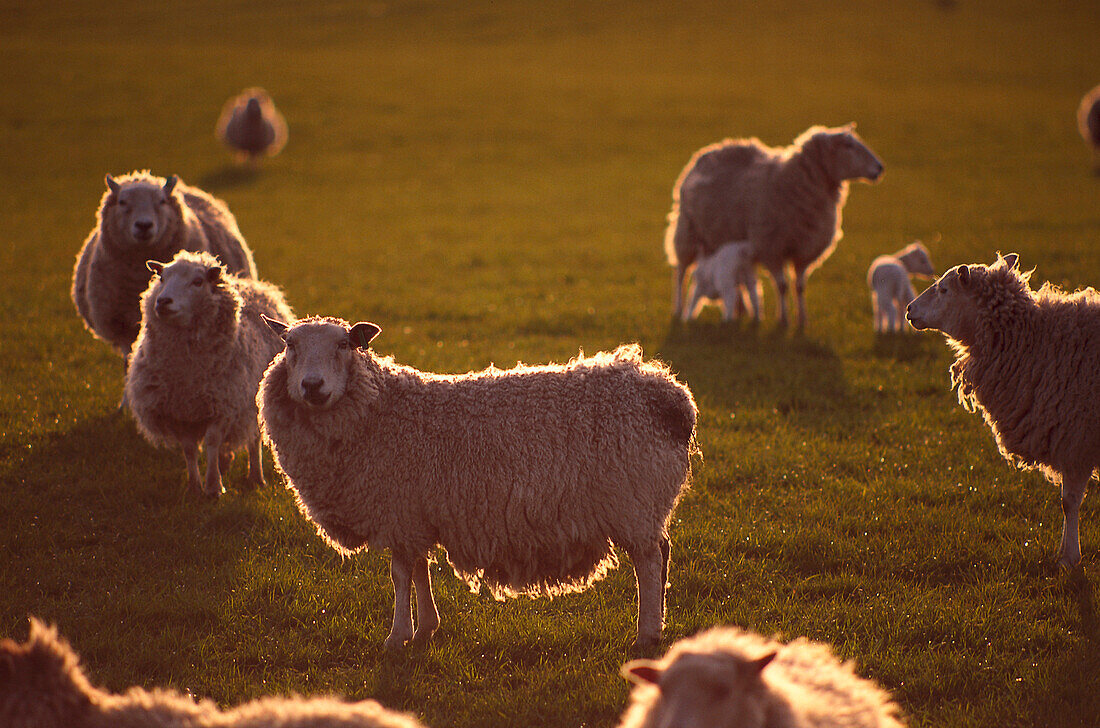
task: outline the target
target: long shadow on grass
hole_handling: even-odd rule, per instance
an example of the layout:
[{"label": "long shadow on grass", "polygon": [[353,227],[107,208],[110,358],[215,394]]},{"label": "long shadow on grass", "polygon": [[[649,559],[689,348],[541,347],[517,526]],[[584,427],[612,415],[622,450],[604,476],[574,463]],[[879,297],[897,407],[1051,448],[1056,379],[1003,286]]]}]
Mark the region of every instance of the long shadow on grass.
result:
[{"label": "long shadow on grass", "polygon": [[218,192],[251,184],[259,178],[261,171],[257,168],[239,165],[226,165],[215,170],[210,171],[199,177],[196,184],[207,191]]},{"label": "long shadow on grass", "polygon": [[[57,621],[66,632],[99,634],[107,624],[140,632],[146,624],[170,646],[163,656],[135,654],[129,665],[161,661],[167,669],[180,645],[187,644],[196,629],[209,628],[216,619],[209,606],[225,585],[256,517],[248,502],[232,494],[219,503],[202,502],[186,490],[182,458],[175,452],[154,449],[143,441],[130,418],[114,412],[80,421],[70,429],[50,434],[17,452],[9,442],[3,446],[9,466],[0,474],[4,505],[0,512],[0,552],[6,554],[0,566],[0,626],[9,633],[22,628],[29,613]],[[125,650],[128,637],[118,649]]]}]

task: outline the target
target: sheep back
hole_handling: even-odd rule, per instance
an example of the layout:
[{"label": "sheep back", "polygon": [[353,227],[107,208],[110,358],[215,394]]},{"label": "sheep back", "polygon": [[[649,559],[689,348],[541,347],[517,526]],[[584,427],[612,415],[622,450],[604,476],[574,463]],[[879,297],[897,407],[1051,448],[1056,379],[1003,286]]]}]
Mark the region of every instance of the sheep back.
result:
[{"label": "sheep back", "polygon": [[1033,293],[1027,284],[1028,276],[1002,263],[994,267],[970,266],[970,305],[976,306],[978,327],[974,343],[967,345],[955,341],[956,359],[951,368],[952,384],[957,390],[960,402],[971,411],[979,411],[993,432],[1001,454],[1012,464],[1025,469],[1037,468],[1057,483],[1065,470],[1093,470],[1100,465],[1100,365],[1100,294],[1090,288],[1068,295],[1048,284]]},{"label": "sheep back", "polygon": [[670,515],[688,478],[697,410],[690,392],[661,364],[642,361],[638,346],[623,346],[613,352],[577,358],[565,365],[520,366],[510,370],[491,369],[462,375],[428,374],[363,351],[356,357],[345,395],[329,409],[308,412],[288,395],[285,355],[278,356],[266,373],[259,393],[263,431],[304,515],[316,524],[320,534],[343,553],[368,545],[420,555],[441,544],[455,573],[476,591],[483,583],[498,598],[519,594],[556,594],[583,589],[617,563],[610,544],[654,544],[666,533]]},{"label": "sheep back", "polygon": [[[143,315],[140,334],[134,344],[126,384],[127,395],[138,427],[151,443],[170,447],[182,441],[200,441],[210,424],[219,420],[225,427],[225,445],[233,450],[255,440],[259,436],[255,395],[265,368],[283,347],[283,342],[262,320],[261,315],[293,322],[294,316],[277,287],[264,282],[225,275],[221,284],[215,287],[207,311],[185,331],[159,321],[154,309],[159,280],[155,278],[142,297]],[[214,264],[209,256],[190,256]]]}]

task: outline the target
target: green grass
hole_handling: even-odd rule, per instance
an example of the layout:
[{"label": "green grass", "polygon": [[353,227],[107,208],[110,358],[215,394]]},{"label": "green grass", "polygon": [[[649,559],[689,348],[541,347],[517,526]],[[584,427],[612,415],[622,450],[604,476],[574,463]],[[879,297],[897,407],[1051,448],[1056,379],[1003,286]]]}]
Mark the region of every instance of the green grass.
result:
[{"label": "green grass", "polygon": [[[827,641],[892,690],[916,726],[1094,726],[1100,724],[1100,646],[1094,600],[1100,529],[1091,498],[1083,506],[1083,570],[1067,576],[1049,566],[1062,521],[1054,488],[1003,463],[981,418],[962,412],[948,386],[949,353],[937,335],[874,340],[864,277],[870,259],[922,236],[942,268],[1016,250],[1036,278],[1072,288],[1100,282],[1100,184],[1073,122],[1078,99],[1100,79],[1100,16],[1089,2],[921,2],[771,3],[605,2],[147,3],[0,5],[0,271],[0,634],[24,637],[28,613],[59,623],[102,686],[172,686],[228,704],[271,692],[336,692],[414,712],[431,726],[612,726],[628,694],[617,667],[632,655],[633,584],[628,564],[583,595],[501,603],[470,593],[445,567],[433,566],[443,627],[427,649],[384,655],[392,604],[386,555],[372,552],[343,561],[319,541],[275,476],[267,489],[201,504],[185,493],[182,458],[144,444],[129,420],[113,413],[121,388],[121,362],[85,332],[68,298],[72,258],[92,224],[104,176],[147,167],[204,186],[231,204],[264,277],[283,286],[297,311],[379,322],[378,350],[421,368],[446,371],[555,360],[632,341],[669,363],[696,393],[703,460],[674,520],[668,640],[719,622]],[[672,183],[694,149],[727,136],[752,135],[782,145],[810,124],[853,121],[887,166],[879,186],[853,186],[839,249],[810,280],[807,336],[720,329],[712,317],[686,330],[670,330],[662,236]],[[291,125],[289,146],[256,176],[237,172],[211,134],[223,99],[254,83],[270,90]]]}]

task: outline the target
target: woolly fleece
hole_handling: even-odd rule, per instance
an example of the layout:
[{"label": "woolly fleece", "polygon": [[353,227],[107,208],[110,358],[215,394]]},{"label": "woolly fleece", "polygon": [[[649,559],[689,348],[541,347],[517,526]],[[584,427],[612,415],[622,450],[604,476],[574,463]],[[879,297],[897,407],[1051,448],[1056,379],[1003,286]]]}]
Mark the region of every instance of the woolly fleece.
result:
[{"label": "woolly fleece", "polygon": [[[208,463],[206,493],[213,496],[221,492],[221,482],[208,462],[247,445],[252,456],[250,474],[253,483],[261,483],[256,395],[262,375],[273,358],[283,347],[283,341],[262,321],[261,314],[290,321],[295,319],[280,290],[268,283],[231,276],[217,260],[209,254],[180,251],[151,283],[141,298],[143,314],[140,333],[134,344],[125,391],[140,431],[151,443],[166,447],[183,446],[188,466],[190,487],[203,489],[197,481],[197,462],[187,452],[205,440]],[[168,275],[201,276],[204,282],[191,299],[191,320],[184,325],[157,315],[156,303]]]},{"label": "woolly fleece", "polygon": [[909,276],[925,278],[933,277],[935,273],[927,249],[919,240],[894,253],[877,257],[869,267],[867,279],[871,294],[875,332],[906,330],[905,309],[916,296]]},{"label": "woolly fleece", "polygon": [[669,262],[673,268],[673,314],[681,316],[683,277],[700,255],[710,254],[729,241],[749,240],[752,244],[754,259],[768,270],[777,287],[780,325],[786,325],[786,264],[792,264],[796,276],[800,327],[805,325],[805,308],[801,292],[807,275],[827,258],[841,236],[841,211],[848,195],[848,179],[877,180],[884,167],[854,132],[854,125],[838,128],[810,127],[787,148],[768,148],[757,139],[728,139],[698,150],[677,178],[664,244]]},{"label": "woolly fleece", "polygon": [[[392,550],[394,569],[406,564],[422,572],[417,587],[418,608],[431,594],[422,560],[437,544],[445,548],[453,571],[475,591],[485,584],[498,600],[510,595],[556,595],[584,589],[617,564],[612,542],[627,550],[638,572],[663,558],[659,592],[653,595],[638,577],[644,600],[658,600],[640,609],[639,640],[655,640],[659,634],[668,561],[668,523],[689,475],[697,411],[691,392],[660,362],[643,362],[637,345],[557,364],[446,375],[425,373],[353,346],[345,354],[347,384],[342,396],[324,410],[308,406],[290,392],[288,354],[296,338],[348,325],[341,320],[310,318],[287,331],[288,351],[278,355],[264,376],[258,397],[264,435],[303,513],[334,548],[346,554],[367,546]],[[405,639],[397,614],[391,639]]]},{"label": "woolly fleece", "polygon": [[733,321],[741,310],[751,313],[755,322],[760,320],[760,286],[752,260],[751,244],[744,240],[723,244],[713,254],[700,256],[692,274],[692,281],[688,295],[688,304],[683,313],[684,321],[697,317],[703,304],[708,300],[720,302],[723,310],[723,321]]},{"label": "woolly fleece", "polygon": [[635,660],[623,666],[623,674],[636,683],[619,728],[654,728],[671,725],[703,725],[715,728],[901,728],[899,709],[884,690],[870,680],[857,676],[853,661],[841,662],[827,645],[800,638],[787,644],[733,627],[717,627],[675,643],[661,660]]},{"label": "woolly fleece", "polygon": [[288,138],[287,126],[284,117],[276,108],[269,94],[263,88],[253,87],[228,100],[224,106],[218,121],[216,131],[218,137],[225,145],[241,154],[245,159],[254,160],[264,156],[275,156],[281,151]]},{"label": "woolly fleece", "polygon": [[123,694],[116,695],[92,686],[81,669],[78,656],[56,631],[31,617],[29,639],[20,645],[8,639],[0,641],[0,724],[6,728],[418,728],[422,725],[413,716],[390,711],[371,700],[349,703],[333,697],[301,698],[266,697],[223,712],[210,700],[198,701],[172,690],[134,687]]},{"label": "woolly fleece", "polygon": [[[177,181],[164,195],[167,180],[144,171],[129,174],[114,180],[119,190],[108,189],[102,196],[95,227],[86,239],[76,259],[71,296],[88,330],[126,357],[137,336],[141,317],[140,298],[152,275],[146,267],[146,260],[168,261],[179,250],[206,251],[218,257],[232,274],[255,279],[256,271],[252,255],[239,230],[235,218],[224,203],[199,189]],[[146,241],[136,239],[130,231],[133,216],[119,204],[120,196],[131,195],[157,198],[158,235]]]}]

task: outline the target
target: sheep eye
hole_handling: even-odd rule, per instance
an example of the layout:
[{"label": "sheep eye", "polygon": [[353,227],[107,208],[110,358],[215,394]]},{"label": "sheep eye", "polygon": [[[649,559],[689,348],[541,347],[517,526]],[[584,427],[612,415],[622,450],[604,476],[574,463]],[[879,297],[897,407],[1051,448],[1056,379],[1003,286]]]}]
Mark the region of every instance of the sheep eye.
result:
[{"label": "sheep eye", "polygon": [[349,342],[346,340],[341,340],[338,344],[338,349],[343,350],[345,350],[349,348]]},{"label": "sheep eye", "polygon": [[197,276],[192,280],[191,285],[197,287],[201,286],[203,283],[203,279],[201,276]]}]

